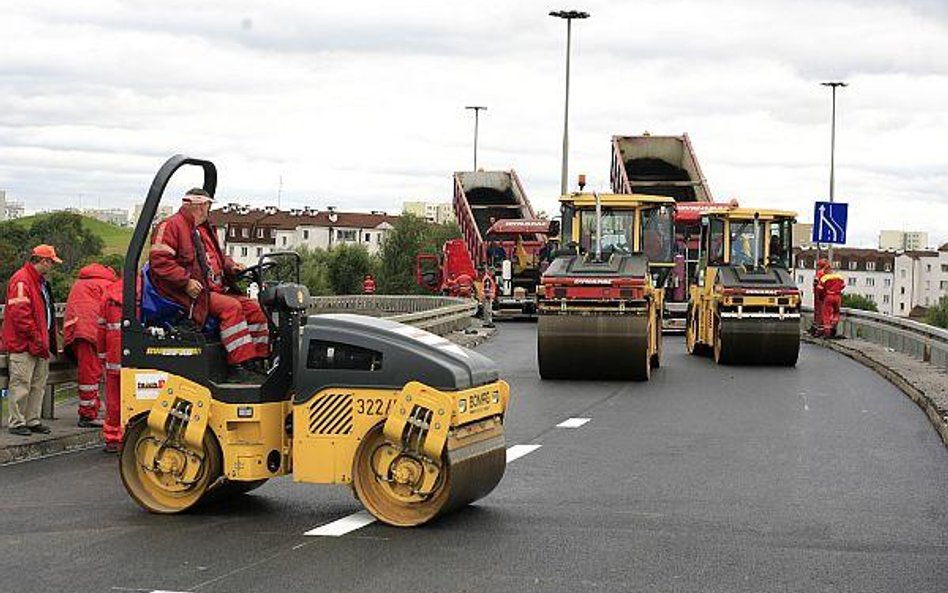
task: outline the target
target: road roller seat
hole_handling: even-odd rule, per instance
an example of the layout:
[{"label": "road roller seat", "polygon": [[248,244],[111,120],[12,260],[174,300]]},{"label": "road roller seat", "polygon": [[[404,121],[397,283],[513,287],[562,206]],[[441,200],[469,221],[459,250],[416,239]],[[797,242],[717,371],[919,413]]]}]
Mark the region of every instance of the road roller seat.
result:
[{"label": "road roller seat", "polygon": [[302,329],[302,338],[295,378],[295,403],[304,403],[324,388],[340,386],[398,390],[411,381],[417,381],[441,391],[457,391],[498,381],[499,375],[497,367],[489,358],[455,344],[446,339],[420,329],[383,319],[351,314],[310,315]]}]

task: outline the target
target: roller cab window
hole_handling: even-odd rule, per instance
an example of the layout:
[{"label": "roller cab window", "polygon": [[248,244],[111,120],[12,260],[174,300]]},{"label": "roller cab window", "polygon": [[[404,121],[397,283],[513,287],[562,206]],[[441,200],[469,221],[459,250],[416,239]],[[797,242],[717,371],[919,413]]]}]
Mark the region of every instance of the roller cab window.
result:
[{"label": "roller cab window", "polygon": [[725,248],[724,221],[720,219],[706,219],[708,224],[703,226],[704,238],[704,249],[707,254],[707,265],[712,266],[718,266],[725,265]]},{"label": "roller cab window", "polygon": [[[629,254],[633,253],[635,214],[635,210],[618,210],[610,208],[602,208],[602,219],[601,223],[602,235],[601,249],[603,254],[620,253]],[[593,254],[596,250],[596,238],[597,224],[595,210],[582,210],[580,221],[580,247],[585,252]]]},{"label": "roller cab window", "polygon": [[673,210],[666,206],[642,210],[642,250],[650,263],[672,263],[674,259],[674,217]]},{"label": "roller cab window", "polygon": [[768,253],[768,266],[777,267],[791,269],[791,251],[788,247],[791,243],[793,221],[789,219],[780,219],[770,223],[770,227]]},{"label": "roller cab window", "polygon": [[[731,220],[730,225],[730,264],[736,266],[755,267],[762,263],[763,247],[763,223],[756,227],[756,232],[760,232],[759,236],[755,232],[755,225],[753,220]],[[755,261],[755,240],[757,244],[757,258]]]}]

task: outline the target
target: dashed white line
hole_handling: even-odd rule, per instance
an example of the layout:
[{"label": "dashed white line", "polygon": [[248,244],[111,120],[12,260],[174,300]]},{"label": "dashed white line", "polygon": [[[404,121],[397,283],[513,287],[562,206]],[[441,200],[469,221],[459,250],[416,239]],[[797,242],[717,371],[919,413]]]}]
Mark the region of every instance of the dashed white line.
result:
[{"label": "dashed white line", "polygon": [[[376,522],[375,518],[367,511],[363,510],[324,525],[305,532],[304,536],[339,537]],[[506,463],[509,463],[538,449],[542,446],[535,444],[531,445],[516,445],[509,447],[506,451]]]},{"label": "dashed white line", "polygon": [[584,418],[572,417],[556,425],[559,428],[579,428],[591,420],[588,418]]},{"label": "dashed white line", "polygon": [[304,533],[305,536],[315,536],[338,537],[371,524],[377,520],[368,512],[363,510],[348,516],[311,530]]},{"label": "dashed white line", "polygon": [[515,460],[528,454],[540,448],[542,445],[534,444],[529,445],[514,445],[506,450],[506,463],[510,463]]}]

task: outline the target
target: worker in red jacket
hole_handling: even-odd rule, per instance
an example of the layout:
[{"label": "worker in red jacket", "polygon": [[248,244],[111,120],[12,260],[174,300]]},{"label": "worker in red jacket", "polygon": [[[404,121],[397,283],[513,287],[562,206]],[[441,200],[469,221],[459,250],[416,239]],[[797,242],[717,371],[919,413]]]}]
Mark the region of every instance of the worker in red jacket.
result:
[{"label": "worker in red jacket", "polygon": [[196,324],[203,328],[208,315],[220,320],[220,337],[230,364],[252,369],[251,361],[266,359],[269,354],[268,325],[258,302],[243,295],[234,287],[233,280],[245,267],[224,254],[219,245],[215,229],[208,222],[210,207],[213,200],[205,190],[195,187],[184,194],[182,207],[178,212],[159,223],[152,235],[152,242],[149,254],[151,280],[161,295],[182,305]]},{"label": "worker in red jacket", "polygon": [[828,260],[824,258],[820,258],[816,263],[816,270],[813,282],[814,299],[813,312],[813,324],[810,329],[810,333],[815,336],[822,334],[823,293],[821,288],[820,281],[821,277],[826,274],[830,266]]},{"label": "worker in red jacket", "polygon": [[4,346],[8,354],[10,411],[9,432],[21,436],[29,436],[35,433],[47,434],[52,430],[40,422],[41,409],[48,376],[50,355],[57,351],[54,302],[49,284],[44,278],[56,264],[62,263],[52,246],[43,244],[34,248],[27,262],[11,276],[7,290],[2,333]]},{"label": "worker in red jacket", "polygon": [[363,294],[370,295],[375,294],[376,290],[376,285],[373,276],[370,274],[366,274],[363,283]]},{"label": "worker in red jacket", "polygon": [[102,365],[97,353],[97,321],[101,299],[106,288],[117,280],[117,276],[112,268],[95,263],[82,267],[76,281],[71,288],[67,301],[63,326],[66,352],[77,361],[78,368],[79,416],[78,423],[80,427],[101,427],[102,423],[98,419],[100,406],[99,393],[99,385],[102,375]]},{"label": "worker in red jacket", "polygon": [[835,337],[839,318],[842,293],[845,287],[845,281],[842,275],[833,271],[831,265],[827,264],[825,272],[819,279],[817,290],[822,302],[821,313],[821,324],[819,334],[824,337]]},{"label": "worker in red jacket", "polygon": [[99,356],[104,360],[105,372],[105,421],[103,425],[103,434],[106,453],[114,453],[120,450],[123,434],[121,419],[121,345],[122,293],[123,283],[120,279],[107,287],[100,302],[97,323],[97,348]]}]

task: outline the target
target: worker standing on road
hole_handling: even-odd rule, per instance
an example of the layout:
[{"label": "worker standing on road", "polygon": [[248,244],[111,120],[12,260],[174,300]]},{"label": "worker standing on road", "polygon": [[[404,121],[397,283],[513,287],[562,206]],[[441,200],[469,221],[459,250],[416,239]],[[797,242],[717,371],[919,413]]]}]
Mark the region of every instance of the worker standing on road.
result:
[{"label": "worker standing on road", "polygon": [[123,281],[119,279],[107,287],[100,302],[97,333],[97,348],[99,356],[104,359],[105,375],[105,421],[103,425],[104,451],[108,453],[117,453],[121,447],[123,432],[121,421],[121,326],[123,294]]},{"label": "worker standing on road", "polygon": [[258,303],[242,294],[233,287],[233,279],[246,268],[222,253],[216,232],[208,222],[210,207],[213,200],[205,189],[193,188],[184,195],[182,207],[178,212],[159,223],[153,234],[149,257],[151,280],[161,295],[180,304],[199,327],[203,327],[208,315],[220,320],[220,336],[230,364],[253,370],[247,363],[267,358],[269,354],[268,328],[266,319]]},{"label": "worker standing on road", "polygon": [[81,268],[77,281],[73,284],[67,299],[63,328],[64,332],[66,353],[75,360],[78,366],[78,388],[79,394],[78,425],[84,428],[101,427],[102,423],[98,419],[100,407],[99,384],[102,377],[102,363],[97,353],[97,321],[100,305],[105,289],[118,279],[113,268],[94,263]]},{"label": "worker standing on road", "polygon": [[493,328],[494,326],[492,319],[492,304],[496,294],[496,282],[490,267],[485,267],[484,273],[482,279],[482,295],[483,327]]},{"label": "worker standing on road", "polygon": [[49,284],[45,278],[55,265],[62,263],[52,246],[44,244],[34,248],[27,262],[13,274],[8,284],[2,334],[4,344],[9,356],[9,385],[10,411],[9,432],[21,436],[29,436],[34,433],[48,434],[51,429],[40,422],[43,397],[48,377],[50,355],[56,352],[56,329],[54,303]]},{"label": "worker standing on road", "polygon": [[366,274],[362,286],[363,290],[363,294],[367,295],[371,295],[375,294],[376,290],[376,285],[373,276],[370,274]]},{"label": "worker standing on road", "polygon": [[827,263],[824,274],[819,279],[818,291],[822,299],[820,335],[824,337],[836,337],[836,331],[839,320],[842,293],[845,287],[845,281],[842,275],[833,271],[831,264]]},{"label": "worker standing on road", "polygon": [[810,329],[810,333],[815,336],[821,335],[822,331],[823,297],[823,293],[820,280],[827,272],[830,266],[828,260],[821,258],[816,262],[816,270],[813,282],[814,303],[813,310],[813,324]]}]

